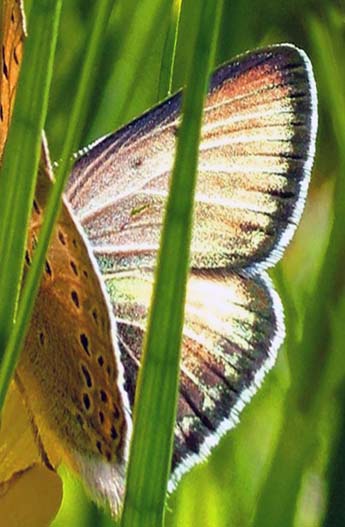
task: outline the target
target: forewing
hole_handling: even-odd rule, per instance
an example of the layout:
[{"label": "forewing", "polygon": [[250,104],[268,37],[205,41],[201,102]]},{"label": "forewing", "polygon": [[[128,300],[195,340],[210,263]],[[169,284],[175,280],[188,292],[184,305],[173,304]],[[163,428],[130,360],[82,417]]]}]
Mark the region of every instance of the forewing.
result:
[{"label": "forewing", "polygon": [[[278,259],[282,249],[290,239],[300,215],[308,183],[314,147],[316,122],[315,85],[309,61],[303,52],[290,45],[280,45],[244,55],[217,70],[212,79],[205,107],[199,158],[198,180],[196,194],[191,264],[195,268],[219,268],[236,269],[256,266],[267,267]],[[181,94],[177,94],[126,127],[100,141],[77,161],[67,189],[67,197],[82,224],[93,247],[94,252],[104,268],[114,271],[140,266],[153,269],[155,263],[180,119]]]},{"label": "forewing", "polygon": [[[277,349],[284,335],[281,304],[266,275],[252,276],[230,272],[225,273],[205,272],[199,273],[193,272],[188,283],[183,336],[178,413],[175,431],[175,443],[173,462],[173,483],[196,461],[206,455],[222,434],[234,425],[242,408],[255,392],[265,373],[274,362]],[[106,284],[112,298],[118,330],[118,336],[122,359],[125,369],[125,387],[129,394],[131,405],[134,403],[135,388],[153,283],[152,274],[138,270],[105,275]]]}]

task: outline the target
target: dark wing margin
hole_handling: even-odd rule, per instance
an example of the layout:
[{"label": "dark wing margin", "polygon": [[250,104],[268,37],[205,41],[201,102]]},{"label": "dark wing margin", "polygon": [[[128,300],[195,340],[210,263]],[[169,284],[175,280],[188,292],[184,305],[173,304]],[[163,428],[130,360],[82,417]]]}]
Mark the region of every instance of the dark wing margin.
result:
[{"label": "dark wing margin", "polygon": [[[205,460],[224,434],[238,424],[240,414],[261,385],[266,374],[274,365],[278,351],[285,337],[285,331],[281,301],[274,289],[268,276],[264,272],[253,277],[244,274],[235,277],[247,295],[246,305],[242,306],[252,318],[251,322],[244,323],[238,320],[241,338],[233,340],[233,335],[230,331],[226,334],[222,335],[216,348],[217,354],[212,350],[206,350],[200,358],[200,351],[191,355],[189,360],[197,366],[199,388],[194,383],[194,378],[186,380],[186,373],[181,373],[181,394],[178,405],[178,420],[176,428],[172,472],[169,484],[169,491],[173,490],[183,475],[196,464]],[[187,382],[195,387],[188,386]],[[188,372],[188,366],[184,369]]]}]

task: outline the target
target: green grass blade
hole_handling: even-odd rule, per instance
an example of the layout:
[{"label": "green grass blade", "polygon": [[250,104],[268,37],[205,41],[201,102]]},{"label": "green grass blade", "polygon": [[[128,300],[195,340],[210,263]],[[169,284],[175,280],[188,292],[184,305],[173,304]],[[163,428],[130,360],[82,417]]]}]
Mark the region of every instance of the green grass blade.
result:
[{"label": "green grass blade", "polygon": [[82,129],[81,124],[86,115],[86,103],[88,99],[90,87],[88,81],[91,75],[98,56],[98,50],[109,18],[109,14],[113,4],[113,0],[101,0],[97,6],[96,15],[92,22],[92,29],[76,97],[68,127],[61,160],[58,171],[56,181],[49,198],[41,231],[31,267],[27,277],[18,312],[18,319],[9,340],[0,375],[0,405],[3,401],[24,340],[26,328],[29,322],[38,289],[51,234],[60,209],[60,199],[69,171],[72,153],[76,149]]},{"label": "green grass blade", "polygon": [[[325,402],[329,400],[338,380],[334,372],[339,369],[344,375],[344,365],[332,348],[328,348],[332,339],[331,312],[336,308],[345,287],[344,266],[344,223],[345,181],[343,177],[337,177],[334,195],[334,220],[325,257],[320,270],[318,280],[308,301],[301,340],[294,343],[295,350],[291,350],[293,369],[291,378],[292,382],[285,405],[285,416],[271,466],[261,492],[254,523],[254,527],[290,527],[293,523],[303,477],[312,459],[316,447],[315,432]],[[345,144],[345,113],[338,110],[345,107],[345,99],[341,98],[343,81],[336,66],[336,49],[332,44],[331,34],[335,41],[336,28],[331,26],[327,28],[324,23],[316,19],[311,19],[310,29],[316,56],[320,61],[317,72],[321,78],[329,79],[325,88],[332,107],[332,116],[335,135],[338,139],[339,162],[339,174],[344,173],[345,161],[343,145]],[[283,475],[280,467],[287,467]],[[295,357],[300,357],[298,363]]]},{"label": "green grass blade", "polygon": [[46,115],[59,16],[61,0],[41,0],[32,7],[29,24],[29,36],[26,43],[22,68],[12,122],[4,155],[1,177],[0,208],[1,213],[0,222],[1,229],[0,236],[1,271],[0,280],[0,360],[1,360],[15,316],[21,281],[28,223],[31,211],[40,151],[41,135]]},{"label": "green grass blade", "polygon": [[344,505],[345,487],[345,398],[344,368],[339,368],[339,364],[343,362],[345,331],[344,323],[345,315],[345,297],[343,296],[334,319],[334,338],[332,344],[338,356],[337,371],[331,373],[330,379],[333,379],[335,374],[339,379],[340,389],[335,393],[340,413],[335,440],[332,441],[332,449],[329,456],[327,469],[328,497],[324,518],[322,523],[323,527],[341,527],[345,525],[345,509]]},{"label": "green grass blade", "polygon": [[162,59],[159,83],[158,96],[158,100],[163,100],[167,95],[171,95],[172,91],[173,76],[176,53],[177,44],[181,12],[182,4],[182,0],[173,0],[168,30],[165,42]]},{"label": "green grass blade", "polygon": [[189,268],[189,256],[199,139],[203,104],[221,9],[221,1],[206,0],[201,12],[198,35],[183,106],[183,119],[179,135],[176,157],[162,236],[158,265],[142,365],[139,376],[134,415],[134,426],[122,523],[122,527],[153,527],[162,525],[167,485],[170,470],[178,388],[179,360],[187,276]]},{"label": "green grass blade", "polygon": [[[106,84],[102,103],[92,128],[93,130],[100,128],[99,123],[108,122],[111,129],[118,127],[127,117],[130,104],[141,77],[150,73],[147,69],[147,53],[156,37],[158,28],[164,27],[170,8],[171,0],[164,2],[160,0],[141,0],[136,7],[129,25],[125,29],[120,45],[121,55],[117,55],[111,76]],[[135,57],[135,61],[129,59],[133,56]],[[124,30],[120,26],[119,31]],[[93,137],[93,131],[90,136]]]}]

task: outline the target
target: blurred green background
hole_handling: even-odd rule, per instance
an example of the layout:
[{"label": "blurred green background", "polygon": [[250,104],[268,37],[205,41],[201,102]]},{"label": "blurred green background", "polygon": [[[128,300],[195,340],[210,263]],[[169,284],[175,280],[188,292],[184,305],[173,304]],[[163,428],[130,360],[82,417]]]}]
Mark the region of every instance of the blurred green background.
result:
[{"label": "blurred green background", "polygon": [[[307,51],[313,64],[318,88],[319,110],[319,127],[316,160],[306,207],[300,227],[282,262],[271,273],[285,305],[287,338],[275,367],[250,405],[243,413],[240,424],[222,440],[208,461],[192,470],[168,500],[167,526],[172,527],[288,527],[345,526],[345,511],[342,503],[345,498],[345,397],[343,345],[345,335],[344,244],[345,94],[345,7],[343,2],[258,0],[255,4],[249,0],[225,1],[216,58],[217,65],[243,51],[273,43],[291,42]],[[117,0],[110,20],[98,66],[90,80],[94,92],[88,110],[88,121],[83,133],[82,146],[115,129],[157,102],[161,59],[166,34],[170,2],[162,0]],[[59,158],[96,2],[84,0],[69,0],[64,2],[48,119],[46,127],[53,161]],[[64,504],[53,526],[109,526],[114,524],[87,499],[78,484],[66,474]],[[173,88],[182,86],[190,60],[197,10],[202,9],[203,1],[184,0],[183,4]]]}]

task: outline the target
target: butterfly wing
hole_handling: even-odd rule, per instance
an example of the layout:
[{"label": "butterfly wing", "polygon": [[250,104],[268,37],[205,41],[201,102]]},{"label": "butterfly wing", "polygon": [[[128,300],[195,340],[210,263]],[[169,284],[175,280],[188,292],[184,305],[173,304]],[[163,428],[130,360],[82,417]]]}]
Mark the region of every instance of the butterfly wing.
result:
[{"label": "butterfly wing", "polygon": [[[191,261],[191,266],[199,268],[219,268],[266,267],[277,260],[283,248],[291,237],[302,210],[309,178],[315,140],[316,118],[315,87],[310,64],[304,53],[290,45],[282,45],[247,54],[220,68],[213,76],[205,107],[200,147]],[[177,94],[126,127],[100,141],[76,163],[67,190],[67,197],[82,224],[102,266],[114,271],[139,266],[154,268],[180,118],[181,94]]]},{"label": "butterfly wing", "polygon": [[[233,272],[193,271],[188,282],[181,363],[180,387],[173,459],[173,483],[198,459],[205,457],[211,448],[227,430],[236,424],[239,413],[260,384],[264,374],[274,362],[277,349],[284,336],[281,305],[278,297],[272,289],[268,277],[264,274],[254,277]],[[133,405],[139,364],[153,284],[152,273],[139,270],[105,275],[107,287],[114,301],[114,313],[117,321],[119,345],[125,372],[125,388]]]},{"label": "butterfly wing", "polygon": [[[213,76],[206,101],[201,136],[191,255],[192,274],[189,280],[183,338],[180,391],[175,438],[173,481],[218,441],[219,436],[235,422],[239,411],[255,390],[260,379],[272,364],[283,335],[283,326],[280,302],[262,269],[275,263],[292,235],[300,216],[307,189],[314,150],[316,127],[315,85],[310,64],[304,53],[290,45],[281,45],[247,54],[220,68]],[[125,382],[133,405],[136,381],[152,286],[153,275],[180,118],[181,95],[177,94],[121,130],[99,141],[77,161],[67,188],[67,196],[92,245],[112,300],[119,333],[119,342],[125,368]]]},{"label": "butterfly wing", "polygon": [[[46,259],[45,268],[30,325],[16,373],[39,438],[42,456],[48,465],[57,466],[51,460],[51,454],[57,456],[82,478],[92,496],[103,503],[108,501],[114,514],[118,512],[122,498],[129,425],[126,395],[122,391],[122,369],[117,356],[115,328],[109,310],[108,298],[99,276],[95,262],[86,242],[67,205],[64,202]],[[52,185],[52,175],[48,155],[44,148],[40,166],[26,253],[26,272],[31,263],[41,225],[49,191]]]}]

